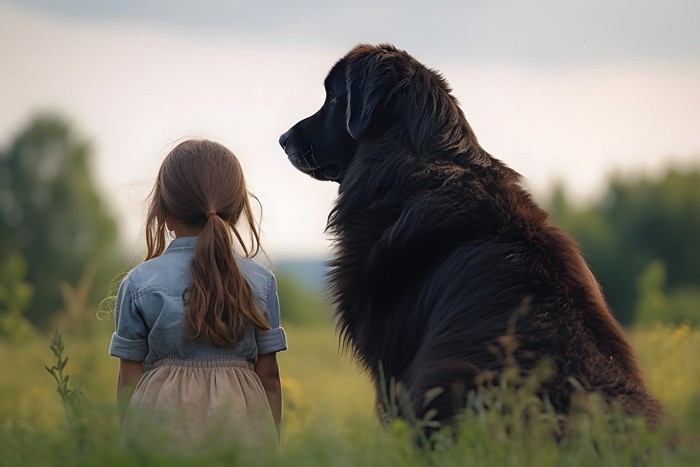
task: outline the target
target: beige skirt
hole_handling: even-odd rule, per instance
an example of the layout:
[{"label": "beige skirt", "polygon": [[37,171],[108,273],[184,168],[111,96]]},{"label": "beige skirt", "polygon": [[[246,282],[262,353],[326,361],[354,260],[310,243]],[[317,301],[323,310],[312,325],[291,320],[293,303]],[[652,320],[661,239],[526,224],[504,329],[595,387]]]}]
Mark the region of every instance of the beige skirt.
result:
[{"label": "beige skirt", "polygon": [[234,444],[264,446],[277,445],[277,436],[271,410],[262,384],[250,361],[234,360],[188,360],[167,358],[157,362],[153,368],[145,372],[138,383],[131,398],[125,419],[125,434],[168,441],[175,441],[181,447],[197,447],[201,445],[229,446]]}]

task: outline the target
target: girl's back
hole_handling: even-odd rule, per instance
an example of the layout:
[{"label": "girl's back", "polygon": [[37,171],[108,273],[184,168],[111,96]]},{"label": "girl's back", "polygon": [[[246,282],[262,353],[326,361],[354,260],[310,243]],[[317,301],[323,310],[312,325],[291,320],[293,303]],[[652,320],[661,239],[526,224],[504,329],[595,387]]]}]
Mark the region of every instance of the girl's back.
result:
[{"label": "girl's back", "polygon": [[[109,353],[121,359],[118,389],[125,425],[140,435],[157,427],[178,440],[196,444],[209,437],[219,443],[237,442],[276,443],[275,426],[281,415],[281,391],[275,353],[286,349],[286,337],[281,327],[275,277],[270,271],[251,260],[237,255],[233,252],[232,231],[247,255],[248,251],[235,227],[242,212],[248,219],[254,241],[259,237],[251,221],[243,177],[234,155],[220,145],[206,141],[188,141],[175,148],[163,163],[152,197],[147,240],[149,249],[148,260],[131,270],[121,283],[117,299],[116,326]],[[166,247],[165,226],[175,231],[177,237]],[[213,186],[201,183],[202,178]]]},{"label": "girl's back", "polygon": [[186,338],[183,333],[185,311],[182,297],[192,281],[189,268],[192,258],[197,237],[175,238],[163,254],[137,266],[124,278],[118,299],[122,309],[136,311],[132,313],[120,313],[117,317],[116,329],[110,349],[111,354],[128,355],[129,360],[144,361],[144,369],[150,369],[157,360],[170,357],[207,359],[222,358],[245,360],[256,363],[258,353],[267,353],[270,346],[285,348],[284,330],[279,326],[279,307],[276,291],[275,277],[270,271],[250,259],[238,257],[237,262],[242,273],[248,282],[262,310],[266,310],[272,330],[257,334],[258,340],[263,340],[261,350],[256,340],[255,329],[251,324],[246,326],[244,337],[240,342],[228,347],[217,347],[209,341],[196,341]]}]

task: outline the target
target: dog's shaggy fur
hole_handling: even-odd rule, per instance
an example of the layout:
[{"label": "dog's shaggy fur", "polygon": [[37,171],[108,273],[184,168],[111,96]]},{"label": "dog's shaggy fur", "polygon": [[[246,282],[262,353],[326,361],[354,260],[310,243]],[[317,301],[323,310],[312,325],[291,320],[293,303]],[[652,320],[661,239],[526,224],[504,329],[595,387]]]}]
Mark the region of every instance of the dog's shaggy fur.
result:
[{"label": "dog's shaggy fur", "polygon": [[514,355],[519,367],[526,372],[545,356],[554,364],[555,373],[542,389],[558,412],[567,413],[576,380],[585,390],[599,392],[607,402],[619,404],[627,413],[645,416],[652,425],[661,417],[661,405],[648,393],[632,349],[611,313],[598,284],[573,240],[548,221],[548,217],[523,187],[518,174],[482,149],[443,77],[391,45],[359,45],[337,62],[326,79],[327,100],[319,112],[297,124],[279,139],[293,165],[318,179],[339,181],[339,196],[327,225],[337,238],[337,254],[330,277],[340,331],[372,378],[379,394],[388,392],[391,379],[399,383],[410,396],[411,409],[419,420],[430,411],[439,422],[450,421],[463,400],[455,388],[474,389],[477,373],[503,370],[505,360],[493,350],[513,324],[517,348]]}]

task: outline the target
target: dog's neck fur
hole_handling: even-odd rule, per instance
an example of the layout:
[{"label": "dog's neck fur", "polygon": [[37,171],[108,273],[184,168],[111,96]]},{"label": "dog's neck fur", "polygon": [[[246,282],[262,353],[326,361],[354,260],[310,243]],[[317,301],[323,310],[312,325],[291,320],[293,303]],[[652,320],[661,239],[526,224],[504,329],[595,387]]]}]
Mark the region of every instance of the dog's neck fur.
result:
[{"label": "dog's neck fur", "polygon": [[[465,237],[473,234],[473,229],[489,229],[492,219],[481,219],[470,211],[479,211],[464,199],[464,210],[440,212],[427,208],[419,200],[425,196],[461,196],[449,191],[458,185],[450,183],[457,179],[465,182],[488,185],[495,179],[503,183],[519,180],[517,174],[470,141],[457,141],[447,150],[418,154],[410,141],[402,140],[397,147],[396,137],[386,136],[359,144],[356,163],[352,163],[339,189],[339,196],[329,218],[328,230],[336,235],[336,258],[331,265],[345,273],[341,276],[331,273],[331,284],[337,306],[344,311],[338,324],[346,345],[364,347],[362,340],[380,338],[385,330],[371,327],[384,321],[373,319],[372,312],[389,308],[375,302],[374,288],[407,287],[432,268],[430,264],[441,259],[446,242],[422,241],[421,226],[436,226],[430,232],[432,238],[439,237],[439,223],[452,226],[458,225],[465,230]],[[361,363],[374,372],[376,360],[371,357]],[[391,265],[391,270],[377,270],[370,267],[377,264]],[[346,291],[366,290],[361,294],[346,295]],[[389,156],[397,152],[405,156],[401,159]],[[404,332],[418,332],[419,326]],[[361,326],[365,329],[361,331],[354,326]],[[470,131],[464,127],[463,135]]]}]

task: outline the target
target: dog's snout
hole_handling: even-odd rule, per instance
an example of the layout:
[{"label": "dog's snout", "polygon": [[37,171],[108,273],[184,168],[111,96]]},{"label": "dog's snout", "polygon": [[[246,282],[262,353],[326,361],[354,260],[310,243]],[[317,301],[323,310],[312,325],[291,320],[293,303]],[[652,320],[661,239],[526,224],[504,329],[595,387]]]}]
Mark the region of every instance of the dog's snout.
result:
[{"label": "dog's snout", "polygon": [[291,129],[289,130],[283,134],[281,136],[279,139],[279,143],[284,150],[285,148],[285,150],[291,136],[292,131]]}]

